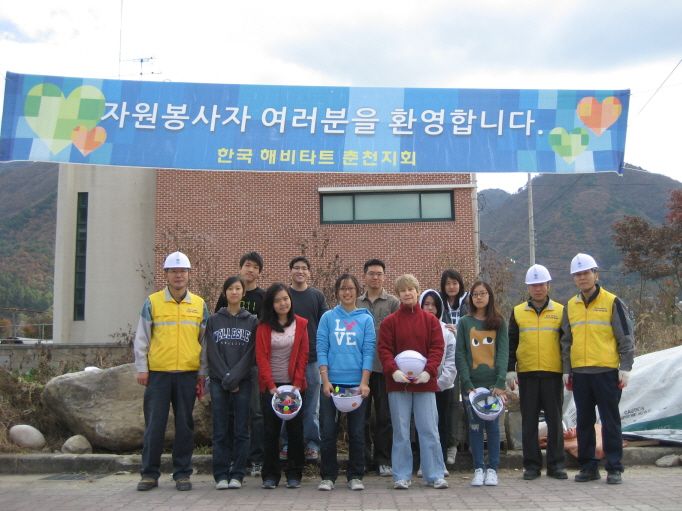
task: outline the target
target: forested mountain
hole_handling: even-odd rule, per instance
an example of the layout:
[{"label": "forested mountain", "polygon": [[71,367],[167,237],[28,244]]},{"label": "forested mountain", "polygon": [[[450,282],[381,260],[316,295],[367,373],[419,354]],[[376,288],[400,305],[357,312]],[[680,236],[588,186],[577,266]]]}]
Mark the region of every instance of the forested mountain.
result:
[{"label": "forested mountain", "polygon": [[0,307],[8,307],[43,311],[52,308],[57,193],[58,163],[36,163],[14,162],[0,165]]},{"label": "forested mountain", "polygon": [[[554,296],[563,302],[573,294],[575,288],[569,273],[570,260],[578,251],[592,254],[600,266],[600,278],[606,287],[622,286],[633,283],[635,277],[624,278],[621,273],[621,255],[613,245],[611,225],[626,215],[637,215],[654,224],[662,224],[668,211],[665,206],[671,189],[682,188],[682,183],[665,176],[636,169],[629,165],[622,176],[612,173],[578,174],[544,174],[534,178],[532,183],[535,237],[536,242],[535,255],[536,263],[548,266],[553,277]],[[523,279],[529,266],[528,191],[524,189],[505,198],[501,190],[484,190],[479,193],[484,196],[480,217],[481,241],[509,261],[510,268],[515,275],[519,289],[523,289]]]}]

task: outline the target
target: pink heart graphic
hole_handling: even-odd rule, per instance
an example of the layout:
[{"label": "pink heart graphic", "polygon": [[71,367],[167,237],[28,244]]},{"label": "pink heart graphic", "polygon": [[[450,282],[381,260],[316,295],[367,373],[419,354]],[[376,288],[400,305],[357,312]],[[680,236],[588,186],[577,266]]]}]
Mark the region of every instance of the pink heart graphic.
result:
[{"label": "pink heart graphic", "polygon": [[78,126],[71,132],[71,139],[74,144],[84,156],[86,156],[101,146],[105,142],[107,135],[106,130],[102,127],[98,126],[89,131],[86,126]]},{"label": "pink heart graphic", "polygon": [[595,97],[588,97],[584,98],[578,103],[577,110],[578,115],[582,122],[598,136],[599,136],[613,124],[619,117],[622,111],[622,105],[619,99],[612,96],[604,99],[601,105]]}]

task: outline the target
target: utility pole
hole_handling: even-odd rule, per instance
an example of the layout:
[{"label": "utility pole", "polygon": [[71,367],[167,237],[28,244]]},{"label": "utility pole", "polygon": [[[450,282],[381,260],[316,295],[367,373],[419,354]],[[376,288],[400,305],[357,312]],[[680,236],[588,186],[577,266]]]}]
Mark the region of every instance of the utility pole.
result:
[{"label": "utility pole", "polygon": [[528,173],[528,184],[527,188],[528,198],[529,231],[529,256],[531,266],[535,264],[535,247],[534,224],[533,206],[532,191],[532,180],[531,173]]}]

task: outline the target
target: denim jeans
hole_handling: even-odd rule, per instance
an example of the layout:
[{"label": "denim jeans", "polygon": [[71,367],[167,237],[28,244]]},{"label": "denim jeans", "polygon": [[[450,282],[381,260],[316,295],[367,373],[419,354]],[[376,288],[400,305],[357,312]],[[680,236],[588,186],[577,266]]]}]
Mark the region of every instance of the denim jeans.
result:
[{"label": "denim jeans", "polygon": [[[212,380],[210,387],[213,425],[212,448],[212,468],[215,481],[236,479],[242,482],[245,474],[246,457],[249,445],[249,424],[251,393],[253,384],[251,380],[241,381],[238,392],[231,392],[223,388],[218,378]],[[228,425],[232,421],[231,427],[233,437],[228,430]],[[233,408],[232,420],[228,411]]]},{"label": "denim jeans", "polygon": [[393,429],[392,464],[393,480],[411,480],[413,465],[413,457],[410,440],[410,419],[413,413],[418,434],[423,478],[427,482],[432,482],[444,476],[445,465],[443,459],[438,431],[438,415],[436,407],[435,392],[403,392],[396,391],[388,393]]},{"label": "denim jeans", "polygon": [[[303,406],[302,410],[304,423],[304,439],[306,447],[318,451],[320,450],[320,424],[319,420],[321,380],[318,367],[317,362],[308,362],[306,370],[307,391],[303,402]],[[288,441],[286,428],[282,428],[283,451],[288,449]]]},{"label": "denim jeans", "polygon": [[464,404],[469,424],[469,435],[474,467],[474,469],[480,468],[485,470],[486,466],[484,462],[484,441],[483,430],[485,429],[487,435],[488,453],[488,463],[487,468],[497,471],[500,460],[500,442],[499,417],[492,420],[482,420],[474,411],[467,396],[464,400]]},{"label": "denim jeans", "polygon": [[[331,397],[326,397],[320,388],[320,408],[321,438],[321,460],[320,475],[323,480],[337,481],[338,473],[337,453],[338,421],[340,415]],[[364,430],[365,416],[365,411],[368,399],[363,399],[359,408],[346,413],[349,444],[349,457],[346,469],[346,476],[348,481],[363,478],[365,469],[364,455],[365,445],[365,434]]]},{"label": "denim jeans", "polygon": [[150,371],[148,384],[144,393],[144,406],[145,428],[143,441],[141,477],[158,480],[160,476],[160,464],[170,407],[172,404],[175,421],[175,436],[172,449],[173,471],[173,479],[189,478],[192,473],[191,462],[194,444],[194,426],[192,414],[196,397],[197,371],[177,372],[168,372]]},{"label": "denim jeans", "polygon": [[[252,391],[252,395],[250,405],[251,416],[250,421],[249,448],[247,458],[247,463],[263,463],[263,438],[264,432],[263,417],[261,409],[259,385],[258,384],[258,370],[257,366],[253,366],[251,371]],[[234,411],[232,405],[228,409],[228,428],[227,433],[228,439],[235,439],[233,427],[234,423]],[[231,457],[233,452],[233,441],[228,441],[228,450]]]},{"label": "denim jeans", "polygon": [[[285,421],[276,415],[271,406],[272,394],[268,391],[261,394],[261,404],[264,420],[264,458],[261,476],[263,481],[271,480],[278,484],[281,478],[281,471],[279,455],[279,443],[280,433],[282,429],[286,430],[290,439],[290,445],[288,451],[286,475],[287,480],[293,479],[301,481],[305,462],[304,451],[303,428],[303,409],[292,419]],[[308,391],[302,393],[303,402]]]}]

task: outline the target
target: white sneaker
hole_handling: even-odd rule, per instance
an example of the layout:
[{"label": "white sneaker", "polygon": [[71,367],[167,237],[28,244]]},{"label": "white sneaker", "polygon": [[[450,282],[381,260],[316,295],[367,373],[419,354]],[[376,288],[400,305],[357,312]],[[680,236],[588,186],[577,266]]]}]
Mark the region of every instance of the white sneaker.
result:
[{"label": "white sneaker", "polygon": [[228,486],[229,489],[240,489],[242,486],[242,482],[236,479],[231,479]]},{"label": "white sneaker", "polygon": [[427,483],[428,485],[433,487],[436,489],[444,489],[449,487],[448,483],[445,479],[441,478],[440,478],[432,482]]},{"label": "white sneaker", "polygon": [[348,483],[349,488],[354,491],[357,491],[364,490],[364,485],[362,481],[358,479],[351,479]]},{"label": "white sneaker", "polygon": [[474,476],[471,483],[472,486],[483,486],[484,484],[484,473],[483,469],[478,468],[480,469],[475,469]]},{"label": "white sneaker", "polygon": [[262,463],[253,463],[250,475],[253,477],[259,477],[261,476],[262,468]]},{"label": "white sneaker", "polygon": [[322,480],[318,485],[318,490],[323,491],[331,491],[334,487],[334,482],[330,480]]},{"label": "white sneaker", "polygon": [[394,482],[394,489],[408,489],[411,484],[411,481],[405,480],[398,480]]},{"label": "white sneaker", "polygon": [[448,470],[446,469],[444,469],[444,477],[449,477],[450,474]]},{"label": "white sneaker", "polygon": [[228,489],[229,485],[227,480],[219,480],[215,487],[217,490],[223,490]]},{"label": "white sneaker", "polygon": [[417,472],[417,477],[423,477],[422,469],[421,465],[421,463]]},{"label": "white sneaker", "polygon": [[457,447],[451,447],[447,449],[447,456],[446,463],[447,465],[451,465],[455,464],[457,452]]},{"label": "white sneaker", "polygon": [[498,477],[496,471],[492,469],[487,469],[484,484],[487,486],[494,486],[498,485]]},{"label": "white sneaker", "polygon": [[379,468],[379,476],[383,477],[387,477],[392,476],[392,467],[387,465],[380,465]]}]

